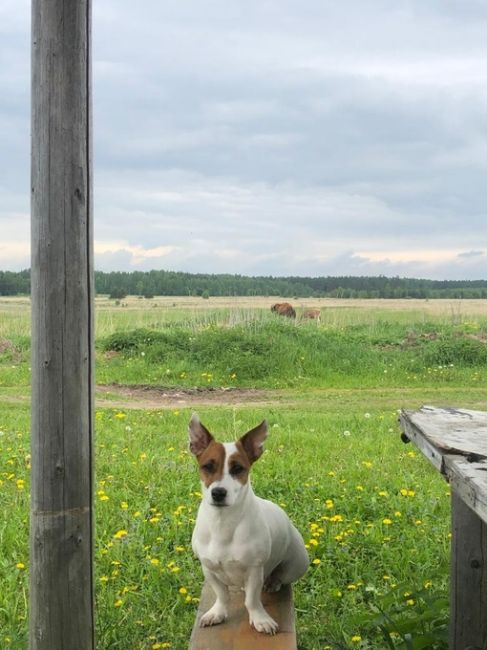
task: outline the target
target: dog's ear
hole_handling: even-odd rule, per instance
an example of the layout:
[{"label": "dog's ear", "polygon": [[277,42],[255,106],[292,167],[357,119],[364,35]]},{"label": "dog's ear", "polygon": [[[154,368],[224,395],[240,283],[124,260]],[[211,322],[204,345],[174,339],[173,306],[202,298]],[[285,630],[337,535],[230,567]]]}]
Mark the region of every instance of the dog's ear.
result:
[{"label": "dog's ear", "polygon": [[263,454],[263,444],[268,434],[268,425],[266,420],[265,420],[240,438],[240,442],[244,448],[247,455],[252,464],[254,462]]},{"label": "dog's ear", "polygon": [[214,439],[212,435],[200,421],[196,413],[193,413],[189,425],[189,447],[191,452],[197,457],[205,450]]}]

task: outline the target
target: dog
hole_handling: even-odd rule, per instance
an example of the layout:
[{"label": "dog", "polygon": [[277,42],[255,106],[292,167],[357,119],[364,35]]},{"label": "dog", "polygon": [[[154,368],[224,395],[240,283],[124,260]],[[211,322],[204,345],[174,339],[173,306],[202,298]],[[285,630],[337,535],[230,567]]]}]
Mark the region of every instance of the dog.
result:
[{"label": "dog", "polygon": [[253,463],[263,454],[263,444],[269,432],[266,420],[234,442],[218,443],[194,413],[189,424],[189,446],[198,461],[203,494],[192,537],[192,548],[202,565],[204,576],[216,595],[216,602],[200,619],[201,627],[222,623],[228,617],[229,587],[241,587],[245,592],[245,605],[248,612],[250,625],[260,632],[274,635],[278,630],[278,623],[266,612],[261,600],[262,589],[272,592],[278,591],[282,585],[294,582],[305,573],[309,565],[309,557],[301,535],[280,507],[255,495],[251,486],[249,473]]}]

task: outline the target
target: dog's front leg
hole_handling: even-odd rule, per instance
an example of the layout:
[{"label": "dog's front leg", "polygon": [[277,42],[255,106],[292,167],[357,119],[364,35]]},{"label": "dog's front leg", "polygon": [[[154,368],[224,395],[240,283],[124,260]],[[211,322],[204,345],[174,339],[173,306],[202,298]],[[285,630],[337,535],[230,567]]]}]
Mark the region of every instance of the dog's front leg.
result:
[{"label": "dog's front leg", "polygon": [[267,613],[262,604],[261,596],[264,580],[264,573],[263,566],[253,566],[249,568],[245,586],[245,605],[248,611],[250,624],[258,631],[270,634],[275,634],[278,629],[278,625],[271,616]]},{"label": "dog's front leg", "polygon": [[228,587],[215,576],[210,570],[203,566],[203,571],[205,578],[212,588],[216,596],[216,600],[213,606],[200,618],[200,627],[215,625],[224,621],[228,615],[229,594]]}]

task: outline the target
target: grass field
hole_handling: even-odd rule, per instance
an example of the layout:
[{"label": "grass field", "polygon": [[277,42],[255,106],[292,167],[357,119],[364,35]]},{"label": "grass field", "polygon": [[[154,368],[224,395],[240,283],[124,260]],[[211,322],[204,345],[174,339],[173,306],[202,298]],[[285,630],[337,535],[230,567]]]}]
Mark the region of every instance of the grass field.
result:
[{"label": "grass field", "polygon": [[[202,580],[200,568],[190,549],[190,536],[200,495],[194,461],[187,452],[187,423],[194,408],[208,427],[229,441],[267,417],[271,428],[266,452],[253,469],[254,491],[283,505],[305,537],[313,563],[308,573],[295,587],[300,650],[406,648],[446,648],[447,589],[449,542],[449,488],[414,448],[399,441],[398,409],[428,403],[486,409],[487,304],[480,301],[321,301],[321,323],[280,320],[269,312],[270,299],[240,300],[171,298],[143,301],[133,298],[116,306],[101,298],[97,305],[97,384],[96,552],[97,648],[130,650],[167,648],[186,650]],[[0,604],[0,647],[22,650],[27,644],[29,441],[29,304],[25,299],[0,300],[0,308]]]}]

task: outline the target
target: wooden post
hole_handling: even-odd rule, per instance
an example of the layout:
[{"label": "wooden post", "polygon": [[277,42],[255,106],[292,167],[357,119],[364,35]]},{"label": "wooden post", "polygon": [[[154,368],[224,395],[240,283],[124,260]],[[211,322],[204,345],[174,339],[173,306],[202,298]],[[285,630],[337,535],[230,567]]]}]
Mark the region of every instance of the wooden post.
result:
[{"label": "wooden post", "polygon": [[476,513],[467,506],[454,490],[452,490],[452,532],[450,598],[450,634],[449,647],[453,650],[484,650],[487,642],[487,524],[480,519]]},{"label": "wooden post", "polygon": [[91,0],[32,0],[32,329],[32,471],[30,593],[30,650],[94,650],[93,543],[93,308],[91,121],[90,39],[91,23]]},{"label": "wooden post", "polygon": [[404,441],[413,441],[428,459],[450,482],[452,494],[452,524],[449,646],[451,650],[485,650],[487,646],[487,412],[453,408],[424,406],[418,411],[401,411],[401,422]]}]

